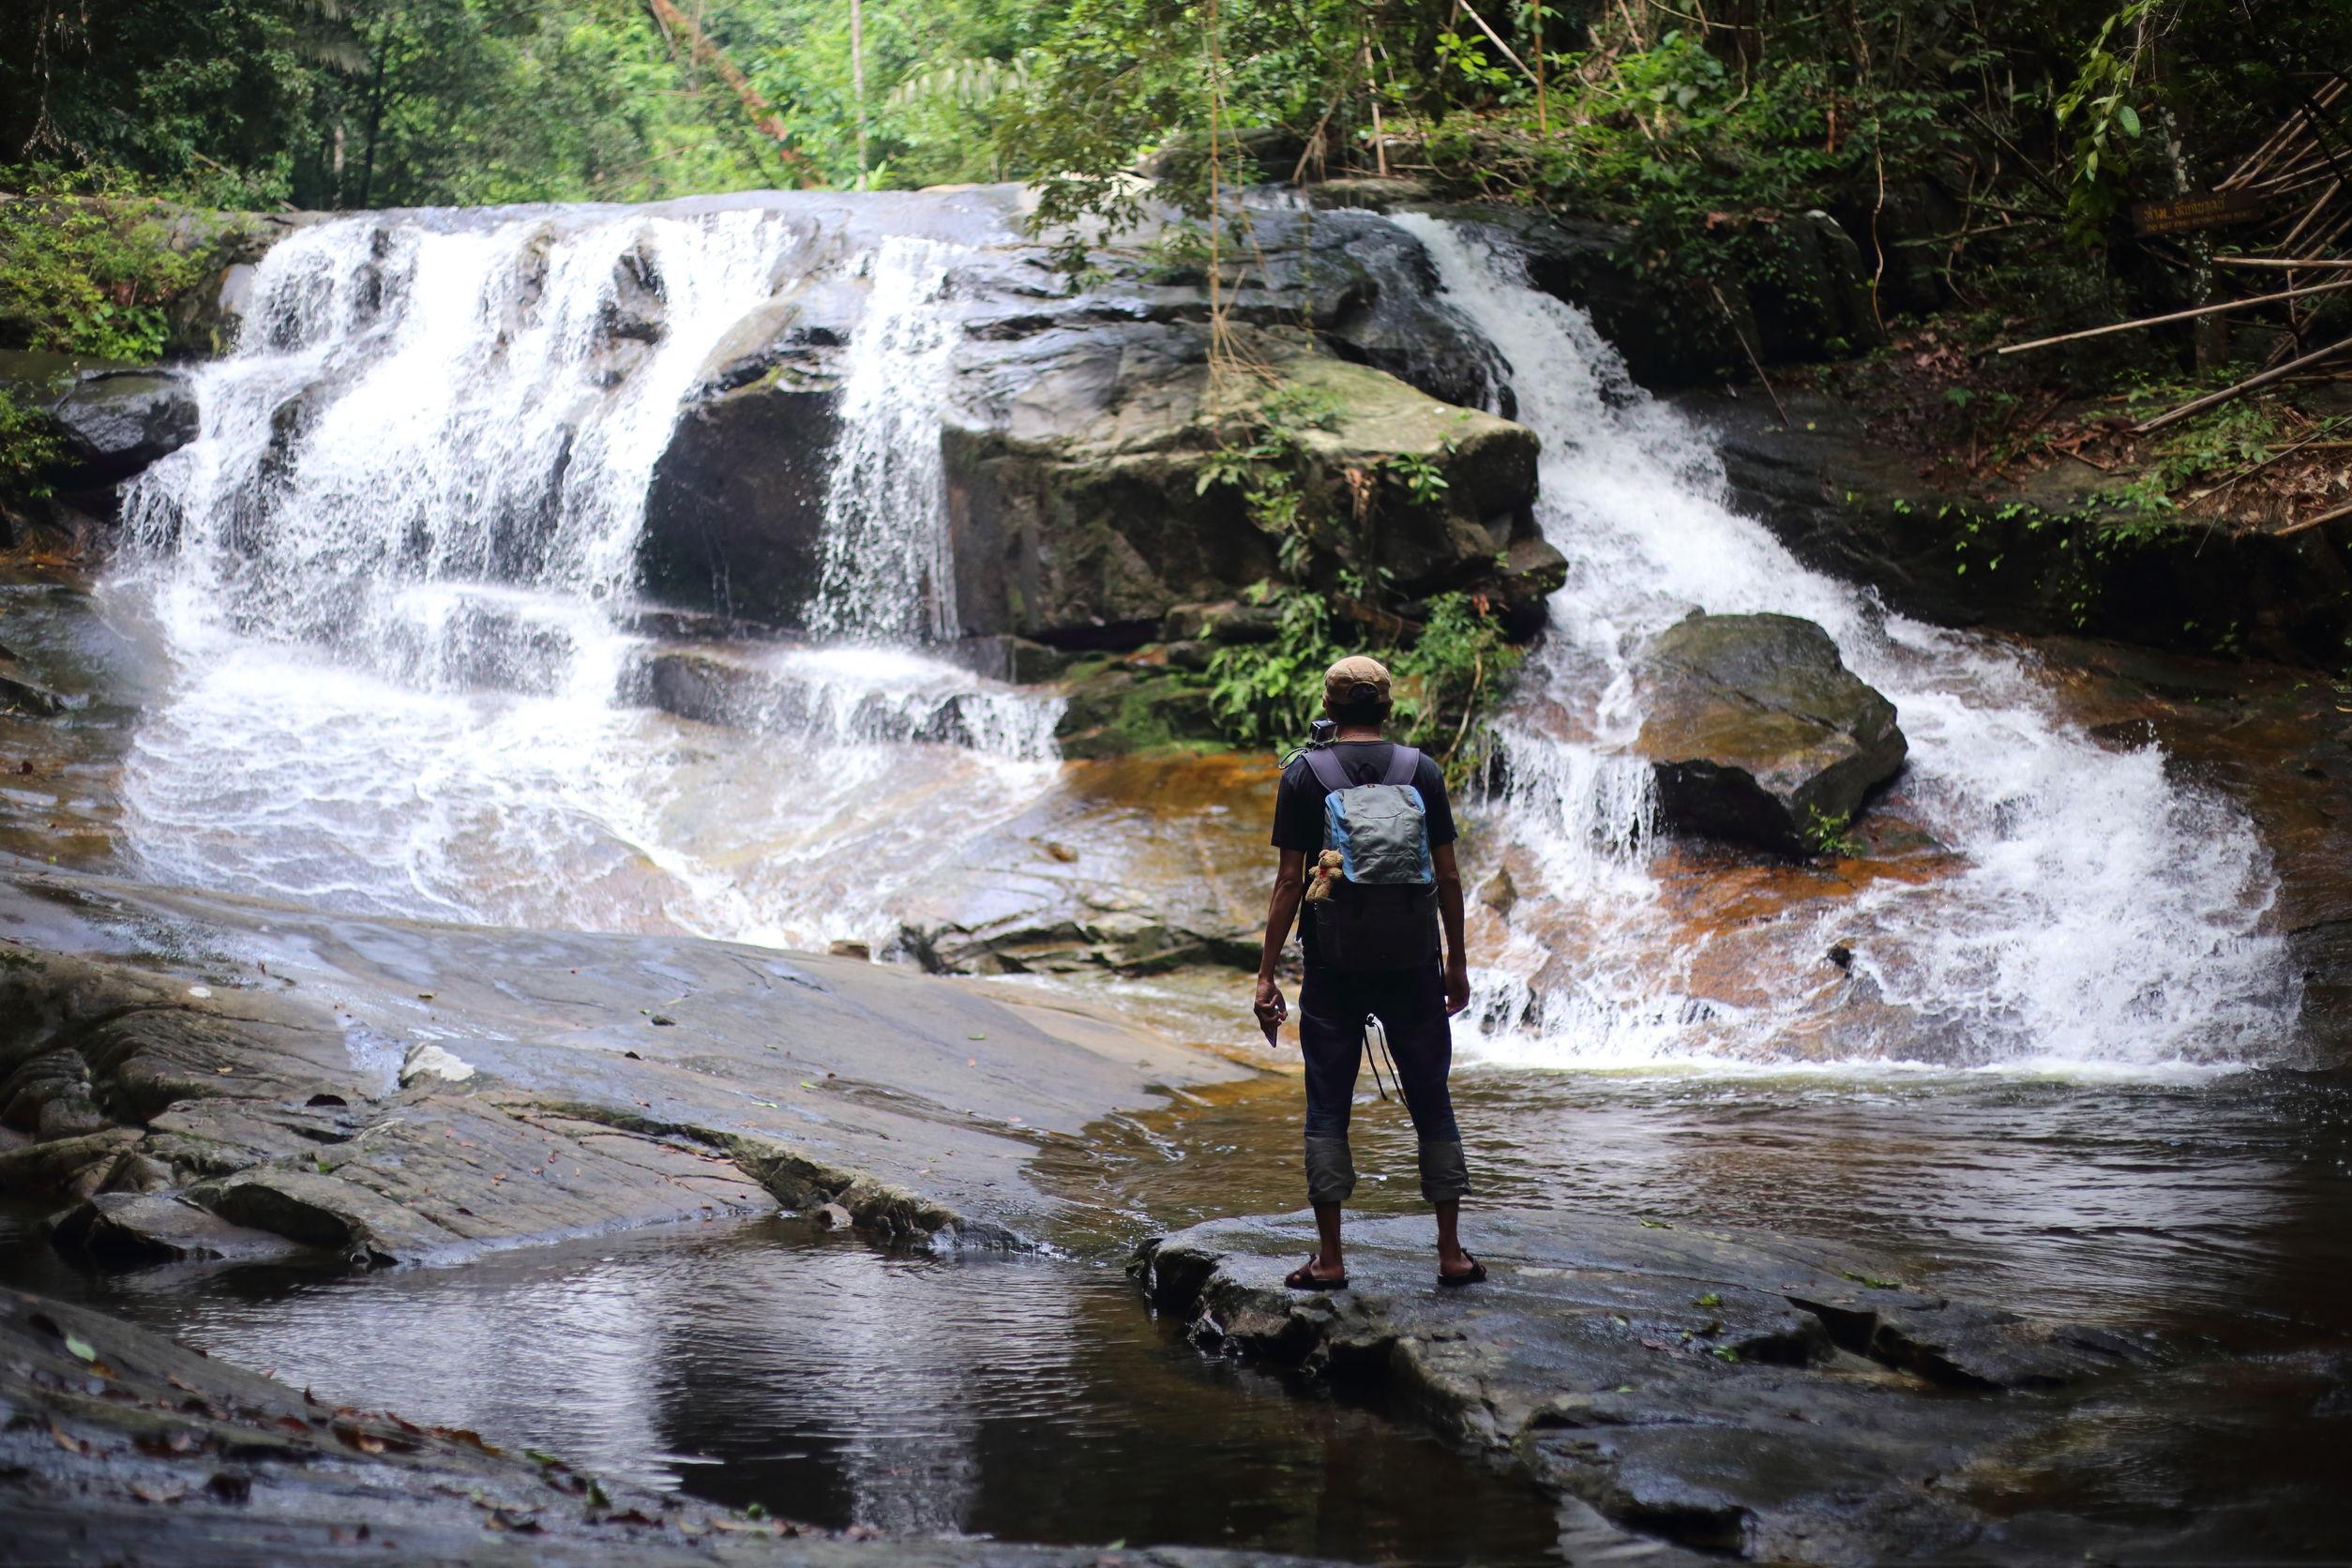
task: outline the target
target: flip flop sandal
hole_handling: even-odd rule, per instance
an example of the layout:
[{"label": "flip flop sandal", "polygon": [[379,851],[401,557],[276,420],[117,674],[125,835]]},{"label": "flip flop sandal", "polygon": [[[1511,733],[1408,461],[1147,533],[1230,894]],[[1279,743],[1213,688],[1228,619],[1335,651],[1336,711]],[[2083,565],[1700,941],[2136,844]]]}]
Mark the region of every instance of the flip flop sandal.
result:
[{"label": "flip flop sandal", "polygon": [[1457,1288],[1483,1282],[1488,1277],[1484,1264],[1465,1250],[1464,1256],[1470,1259],[1471,1265],[1470,1269],[1460,1274],[1449,1274],[1440,1270],[1437,1279],[1440,1287]]},{"label": "flip flop sandal", "polygon": [[1311,1258],[1304,1264],[1286,1277],[1285,1286],[1292,1289],[1321,1290],[1335,1290],[1348,1289],[1348,1280],[1344,1272],[1337,1278],[1327,1278],[1316,1275],[1313,1272],[1315,1259]]}]

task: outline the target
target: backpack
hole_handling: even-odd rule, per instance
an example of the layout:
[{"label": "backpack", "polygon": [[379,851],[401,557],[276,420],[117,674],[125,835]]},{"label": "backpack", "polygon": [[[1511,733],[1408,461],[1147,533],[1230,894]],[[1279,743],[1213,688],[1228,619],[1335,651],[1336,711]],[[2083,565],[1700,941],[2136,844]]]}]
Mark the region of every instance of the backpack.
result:
[{"label": "backpack", "polygon": [[1335,753],[1321,747],[1305,752],[1308,768],[1326,790],[1324,843],[1341,855],[1341,874],[1334,880],[1330,896],[1316,902],[1307,938],[1318,965],[1342,971],[1408,971],[1435,960],[1440,949],[1438,906],[1424,801],[1414,783],[1422,754],[1412,747],[1396,744],[1382,777],[1375,783],[1354,784]]}]

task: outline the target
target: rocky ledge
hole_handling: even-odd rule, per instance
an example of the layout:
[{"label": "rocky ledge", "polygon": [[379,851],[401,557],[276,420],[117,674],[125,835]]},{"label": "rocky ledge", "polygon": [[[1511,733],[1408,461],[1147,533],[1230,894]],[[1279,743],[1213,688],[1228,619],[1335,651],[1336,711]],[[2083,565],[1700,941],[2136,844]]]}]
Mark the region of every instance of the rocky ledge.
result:
[{"label": "rocky ledge", "polygon": [[835,1534],[784,1521],[733,1514],[671,1494],[596,1478],[548,1455],[505,1453],[470,1431],[420,1426],[395,1414],[330,1407],[269,1378],[235,1368],[100,1314],[16,1291],[0,1291],[0,1509],[8,1515],[11,1561],[207,1564],[227,1568],[300,1562],[701,1564],[821,1568],[888,1563],[946,1568],[1245,1568],[1303,1560],[1259,1553],[1169,1548],[1125,1551]]},{"label": "rocky ledge", "polygon": [[1376,1385],[1453,1440],[1507,1459],[1572,1505],[1689,1549],[1767,1561],[1841,1563],[2000,1556],[1998,1523],[1970,1500],[1969,1472],[2056,1422],[2070,1391],[2130,1372],[2151,1353],[2130,1336],[1952,1302],[1887,1277],[1871,1260],[1812,1243],[1582,1214],[1480,1214],[1470,1239],[1491,1274],[1485,1284],[1457,1291],[1437,1287],[1425,1219],[1373,1219],[1350,1228],[1349,1291],[1315,1295],[1285,1289],[1281,1277],[1315,1246],[1311,1215],[1215,1221],[1144,1245],[1133,1269],[1157,1310],[1186,1319],[1198,1344]]},{"label": "rocky ledge", "polygon": [[2184,654],[2242,656],[2338,669],[2352,637],[2352,519],[2298,531],[2223,526],[2205,517],[2148,512],[2126,505],[2116,482],[2054,468],[1986,496],[1937,489],[1868,428],[1867,410],[1823,393],[1787,393],[1778,408],[1757,395],[1692,394],[1677,401],[1716,436],[1733,500],[1770,527],[1806,565],[1875,588],[1892,610],[1939,625],[2102,637]]},{"label": "rocky ledge", "polygon": [[687,939],[530,932],[358,918],[80,877],[27,872],[0,878],[0,1191],[57,1199],[60,1244],[119,1260],[324,1252],[358,1266],[454,1259],[482,1249],[729,1213],[813,1209],[887,1234],[983,1244],[1019,1244],[1059,1209],[1023,1172],[1039,1148],[1075,1138],[1099,1115],[1244,1070],[1088,1016],[879,965]]}]

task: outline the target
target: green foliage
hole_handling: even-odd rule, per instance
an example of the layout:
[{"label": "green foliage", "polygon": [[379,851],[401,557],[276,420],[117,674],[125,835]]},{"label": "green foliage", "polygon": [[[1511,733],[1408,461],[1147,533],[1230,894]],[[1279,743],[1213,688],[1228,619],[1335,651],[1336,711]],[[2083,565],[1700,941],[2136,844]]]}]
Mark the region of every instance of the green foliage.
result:
[{"label": "green foliage", "polygon": [[1318,548],[1342,542],[1325,526],[1324,511],[1313,492],[1313,475],[1302,441],[1307,431],[1334,428],[1342,412],[1335,396],[1320,386],[1286,383],[1264,394],[1221,434],[1221,445],[1203,460],[1196,483],[1196,494],[1220,484],[1241,490],[1246,513],[1256,526],[1274,539],[1278,562],[1293,580],[1305,577]]},{"label": "green foliage", "polygon": [[[2132,99],[2140,66],[2148,52],[2148,27],[2155,19],[2159,0],[2133,0],[2106,18],[2085,52],[2072,85],[2054,104],[2054,121],[2073,134],[2067,211],[2071,229],[2083,241],[2096,244],[2106,221],[2126,201],[2132,159],[2130,144],[2142,137],[2142,120]],[[2118,39],[2128,35],[2130,45],[2118,51]]]},{"label": "green foliage", "polygon": [[0,205],[0,345],[141,363],[159,357],[169,337],[168,304],[200,280],[203,264],[171,247],[169,213],[124,176],[104,173],[63,174],[48,170],[0,170],[0,181],[25,194]]},{"label": "green foliage", "polygon": [[[1388,732],[1439,760],[1456,784],[1481,770],[1492,750],[1487,716],[1522,655],[1508,643],[1491,609],[1466,595],[1449,593],[1429,601],[1427,618],[1402,646],[1372,649],[1392,669],[1395,706]],[[1277,637],[1270,643],[1220,645],[1206,672],[1212,714],[1233,745],[1280,749],[1301,742],[1320,712],[1322,674],[1337,659],[1364,650],[1362,628],[1339,616],[1333,596],[1306,588],[1266,585],[1254,597],[1275,608]]]},{"label": "green foliage", "polygon": [[1228,736],[1239,746],[1280,747],[1304,740],[1311,721],[1320,714],[1321,677],[1330,665],[1351,651],[1338,641],[1328,599],[1316,593],[1264,584],[1252,597],[1258,602],[1274,604],[1278,636],[1269,644],[1220,644],[1206,670],[1212,713]]},{"label": "green foliage", "polygon": [[127,169],[194,204],[340,207],[534,200],[629,199],[776,184],[790,176],[772,141],[755,128],[732,91],[633,0],[123,0],[99,8],[32,0],[36,47],[0,52],[0,156],[37,157],[64,166]]},{"label": "green foliage", "polygon": [[1756,278],[1800,292],[1812,286],[1809,271],[1793,261],[1812,241],[1791,230],[1832,193],[1872,176],[1883,162],[1909,168],[1939,160],[1961,139],[1949,85],[1855,80],[1829,61],[1801,53],[1737,67],[1696,32],[1677,26],[1638,47],[1615,38],[1591,50],[1546,54],[1554,69],[1548,136],[1530,136],[1524,108],[1496,122],[1457,119],[1433,135],[1432,151],[1441,159],[1474,160],[1496,193],[1524,192],[1549,206],[1622,218],[1635,228],[1633,253],[1644,264],[1725,283]]},{"label": "green foliage", "polygon": [[1439,758],[1455,781],[1482,771],[1493,749],[1488,716],[1523,655],[1507,641],[1492,608],[1468,594],[1440,595],[1429,602],[1428,617],[1418,637],[1390,660],[1396,686],[1396,729],[1410,743]]},{"label": "green foliage", "polygon": [[63,454],[55,428],[42,411],[21,404],[7,389],[0,389],[0,495],[38,496],[47,493],[39,476]]},{"label": "green foliage", "polygon": [[1851,822],[1850,814],[1822,812],[1818,807],[1808,807],[1804,837],[1813,852],[1817,855],[1841,859],[1858,858],[1863,852],[1862,844],[1847,832]]},{"label": "green foliage", "polygon": [[1425,454],[1400,453],[1388,458],[1384,465],[1403,485],[1411,501],[1418,505],[1437,505],[1450,486],[1443,474],[1442,465],[1430,456]]}]

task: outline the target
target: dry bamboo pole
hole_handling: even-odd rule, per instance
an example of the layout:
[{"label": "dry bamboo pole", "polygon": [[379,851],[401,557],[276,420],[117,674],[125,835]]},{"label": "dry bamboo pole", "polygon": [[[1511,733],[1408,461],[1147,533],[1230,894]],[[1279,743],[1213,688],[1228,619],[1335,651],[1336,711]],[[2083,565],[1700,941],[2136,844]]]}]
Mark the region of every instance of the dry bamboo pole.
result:
[{"label": "dry bamboo pole", "polygon": [[1513,66],[1532,83],[1536,79],[1534,74],[1467,0],[1456,6],[1456,14],[1467,14],[1485,36]]},{"label": "dry bamboo pole", "polygon": [[2133,427],[2131,433],[2137,435],[2148,433],[2280,379],[2292,372],[2352,347],[2352,337],[2347,337],[2273,369],[2263,371],[2227,387],[2194,400]]},{"label": "dry bamboo pole", "polygon": [[2241,165],[2215,188],[2219,189],[2232,188],[2254,177],[2273,159],[2285,144],[2302,134],[2308,123],[2312,104],[2323,109],[2330,107],[2344,86],[2344,79],[2338,76],[2317,91],[2308,104],[2297,108]]},{"label": "dry bamboo pole", "polygon": [[2333,181],[2284,238],[2278,242],[2276,249],[2282,252],[2290,249],[2301,236],[2306,229],[2320,214],[2343,188],[2344,181],[2340,177]]},{"label": "dry bamboo pole", "polygon": [[2054,336],[1999,348],[1997,353],[2002,354],[2215,314],[2259,305],[2352,288],[2352,279],[2342,281],[2304,286],[2150,317]]},{"label": "dry bamboo pole", "polygon": [[2271,532],[2273,537],[2286,536],[2303,532],[2331,521],[2352,516],[2352,504],[2347,504]]},{"label": "dry bamboo pole", "polygon": [[2334,166],[2326,158],[2314,158],[2272,177],[2254,183],[2244,188],[2255,193],[2275,197],[2288,195],[2309,188],[2331,176]]},{"label": "dry bamboo pole", "polygon": [[731,59],[671,0],[644,0],[666,37],[673,32],[686,38],[690,60],[711,67],[735,95],[752,124],[778,143],[772,151],[787,165],[807,164],[807,156],[789,145],[790,129],[772,103],[761,95]]},{"label": "dry bamboo pole", "polygon": [[1540,137],[1548,137],[1548,121],[1545,92],[1545,71],[1543,38],[1544,0],[1531,0],[1532,44],[1535,60],[1536,94]]},{"label": "dry bamboo pole", "polygon": [[2259,257],[2214,257],[2215,264],[2236,267],[2293,269],[2298,268],[2352,268],[2352,258],[2307,257],[2303,258]]}]

